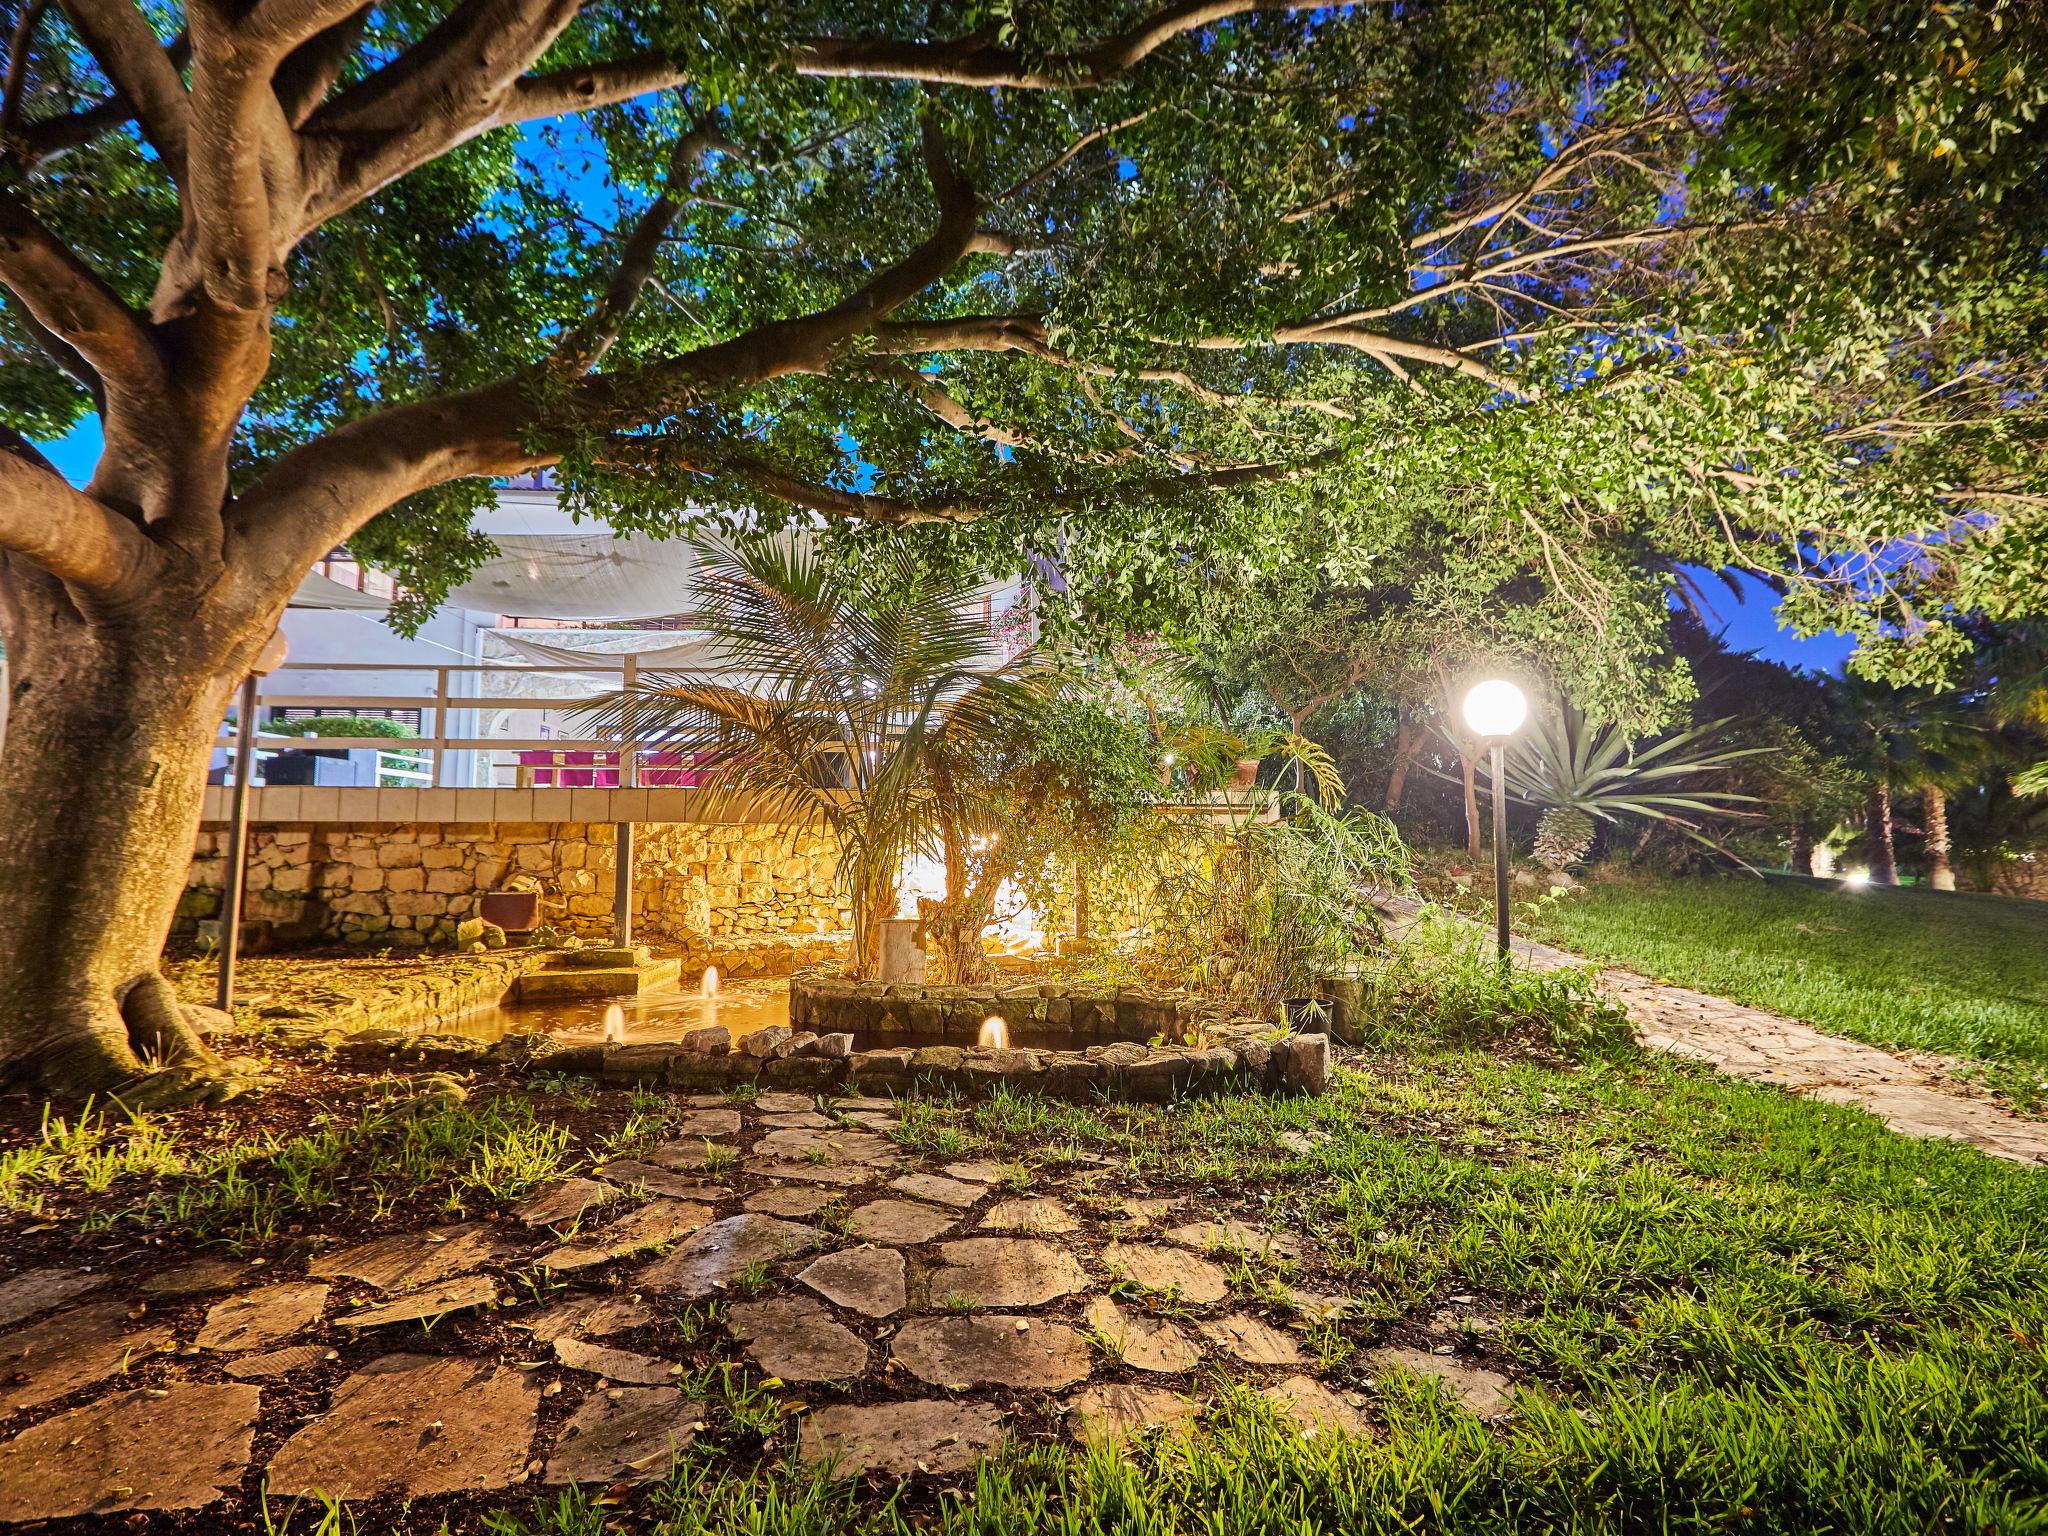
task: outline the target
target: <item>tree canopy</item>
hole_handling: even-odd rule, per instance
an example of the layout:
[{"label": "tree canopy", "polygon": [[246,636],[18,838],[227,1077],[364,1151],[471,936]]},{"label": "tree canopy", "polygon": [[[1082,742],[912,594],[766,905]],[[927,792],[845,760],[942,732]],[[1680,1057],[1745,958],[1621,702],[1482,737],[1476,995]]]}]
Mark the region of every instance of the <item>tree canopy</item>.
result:
[{"label": "tree canopy", "polygon": [[[108,455],[84,504],[54,499],[0,521],[0,544],[49,558],[51,505],[62,505],[67,569],[132,558],[132,524],[164,538],[166,519],[284,570],[346,539],[430,604],[482,555],[467,518],[493,476],[555,465],[573,505],[623,528],[675,530],[689,509],[779,523],[934,525],[925,547],[984,567],[1049,553],[1108,612],[1137,617],[1194,571],[1221,583],[1277,575],[1368,587],[1390,554],[1422,542],[1507,552],[1594,633],[1655,611],[1668,559],[1746,566],[1783,581],[1801,624],[1857,631],[1873,671],[1929,676],[1966,644],[1958,615],[2036,612],[2048,586],[2041,475],[2042,31],[2016,2],[1310,5],[1228,0],[940,7],[463,0],[17,1],[0,112],[0,411],[12,429],[10,498],[43,440],[97,410]],[[173,513],[146,487],[166,400],[229,447],[226,485]]]}]

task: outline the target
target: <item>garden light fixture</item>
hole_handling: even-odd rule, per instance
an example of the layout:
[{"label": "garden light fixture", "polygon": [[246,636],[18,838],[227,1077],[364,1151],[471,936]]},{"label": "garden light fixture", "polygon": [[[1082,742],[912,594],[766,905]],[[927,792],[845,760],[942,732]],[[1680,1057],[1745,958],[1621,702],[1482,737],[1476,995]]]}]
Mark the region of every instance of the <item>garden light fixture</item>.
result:
[{"label": "garden light fixture", "polygon": [[1504,770],[1504,739],[1522,726],[1527,716],[1527,699],[1520,688],[1506,679],[1488,679],[1473,686],[1464,697],[1462,713],[1469,729],[1491,746],[1497,949],[1503,963],[1510,955],[1508,904],[1509,871],[1507,854]]}]

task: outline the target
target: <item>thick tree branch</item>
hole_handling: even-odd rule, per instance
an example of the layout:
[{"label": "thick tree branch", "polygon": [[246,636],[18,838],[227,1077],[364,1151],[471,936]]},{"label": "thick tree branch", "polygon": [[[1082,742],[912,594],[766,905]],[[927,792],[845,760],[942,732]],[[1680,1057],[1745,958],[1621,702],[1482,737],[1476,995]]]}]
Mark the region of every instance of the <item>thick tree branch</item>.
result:
[{"label": "thick tree branch", "polygon": [[285,116],[294,128],[300,128],[328,94],[360,42],[370,16],[370,7],[365,4],[294,51],[280,66],[272,85]]},{"label": "thick tree branch", "polygon": [[298,189],[299,159],[296,137],[271,84],[274,72],[285,53],[242,47],[232,22],[214,13],[210,1],[192,7],[194,58],[191,89],[193,153],[188,167],[186,207],[195,232],[199,282],[214,306],[233,315],[259,316],[282,294],[284,245],[273,215],[273,194],[289,200]]},{"label": "thick tree branch", "polygon": [[824,372],[844,345],[951,270],[971,244],[981,203],[947,159],[936,122],[928,114],[921,122],[922,152],[941,207],[938,228],[894,266],[883,269],[845,299],[812,314],[768,323],[737,337],[625,372],[587,376],[544,404],[540,377],[522,373],[461,394],[386,410],[354,421],[276,459],[229,515],[229,545],[242,551],[256,579],[294,579],[324,550],[341,544],[374,515],[414,492],[460,477],[510,474],[557,462],[559,453],[527,446],[546,413],[569,423],[611,425],[655,419],[715,392],[801,372]]},{"label": "thick tree branch", "polygon": [[625,415],[639,420],[694,401],[707,385],[756,382],[796,373],[825,371],[847,342],[876,327],[889,313],[950,272],[972,246],[981,205],[968,184],[948,162],[936,121],[927,114],[920,122],[923,158],[940,206],[938,229],[894,266],[884,269],[845,299],[813,314],[763,324],[740,336],[619,375],[601,375],[584,380],[573,403],[585,413],[603,420]]},{"label": "thick tree branch", "polygon": [[10,33],[4,74],[0,74],[0,140],[11,135],[18,120],[29,58],[34,47],[35,35],[46,9],[46,0],[24,0],[17,13]]},{"label": "thick tree branch", "polygon": [[[513,114],[520,77],[575,18],[582,0],[465,0],[422,40],[375,73],[343,90],[310,115],[304,129],[322,167],[294,239],[334,218],[390,182],[484,132],[523,118]],[[575,111],[599,104],[583,100]]]},{"label": "thick tree branch", "polygon": [[[260,0],[236,25],[241,45],[258,52],[271,61],[279,61],[362,9],[363,0]],[[197,4],[217,3],[217,0],[197,0]]]},{"label": "thick tree branch", "polygon": [[[163,364],[141,320],[105,282],[43,226],[28,207],[12,194],[0,192],[0,278],[33,320],[81,359],[115,400],[146,406],[160,400],[164,385]],[[53,350],[54,359],[69,368],[69,359]]]},{"label": "thick tree branch", "polygon": [[575,18],[579,0],[463,0],[424,37],[369,76],[352,84],[313,116],[308,126],[315,131],[345,135],[408,134],[424,129],[445,133],[488,111]]},{"label": "thick tree branch", "polygon": [[663,190],[637,220],[606,290],[583,325],[565,334],[555,351],[555,361],[577,374],[585,374],[596,366],[617,340],[633,308],[652,277],[666,232],[684,205],[686,191],[696,169],[725,144],[721,136],[702,123],[681,137],[670,154]]},{"label": "thick tree branch", "polygon": [[186,89],[163,44],[133,0],[64,0],[64,9],[73,26],[118,92],[133,108],[138,123],[174,181],[182,183],[187,159],[190,107]]},{"label": "thick tree branch", "polygon": [[1158,11],[1127,31],[1071,54],[1032,59],[1019,50],[994,46],[981,35],[945,42],[818,38],[792,48],[788,59],[797,73],[821,76],[913,80],[929,84],[1043,90],[1066,90],[1098,87],[1122,77],[1166,43],[1242,14],[1317,9],[1316,0],[1184,0]]},{"label": "thick tree branch", "polygon": [[514,82],[499,116],[504,123],[522,122],[585,111],[687,83],[688,77],[667,55],[653,53],[536,75],[525,75]]},{"label": "thick tree branch", "polygon": [[151,541],[135,525],[69,485],[52,470],[15,453],[0,451],[0,549],[27,559],[69,586],[97,592],[111,591],[129,579],[152,551]]},{"label": "thick tree branch", "polygon": [[[73,111],[21,125],[15,135],[26,169],[33,169],[71,150],[80,148],[136,119],[136,108],[126,97],[117,93]],[[190,58],[189,34],[181,31],[164,52],[174,72],[182,72]]]}]

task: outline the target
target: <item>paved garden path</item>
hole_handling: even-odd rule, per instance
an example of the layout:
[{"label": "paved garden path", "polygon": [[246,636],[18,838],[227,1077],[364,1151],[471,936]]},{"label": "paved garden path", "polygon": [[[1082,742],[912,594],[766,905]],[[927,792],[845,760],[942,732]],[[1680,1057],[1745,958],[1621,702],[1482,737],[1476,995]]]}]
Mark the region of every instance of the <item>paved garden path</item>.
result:
[{"label": "paved garden path", "polygon": [[[1937,1070],[1870,1045],[1823,1032],[1808,1024],[1756,1007],[1650,979],[1621,967],[1601,966],[1602,988],[1626,1008],[1642,1042],[1652,1048],[1705,1061],[1724,1073],[1776,1085],[1815,1099],[1862,1107],[1903,1135],[1967,1141],[1989,1154],[2032,1165],[2048,1165],[2048,1123],[2023,1119]],[[1518,937],[1511,946],[1517,962],[1542,970],[1598,965],[1584,956]],[[1381,907],[1399,925],[1419,913],[1418,903],[1387,901]]]},{"label": "paved garden path", "polygon": [[[1315,1344],[1318,1323],[1349,1310],[1348,1298],[1297,1288],[1312,1245],[1210,1200],[1153,1192],[1101,1158],[1077,1155],[1045,1169],[909,1150],[893,1103],[767,1093],[742,1105],[711,1096],[668,1102],[668,1140],[428,1229],[310,1236],[255,1261],[222,1255],[168,1266],[142,1257],[109,1270],[46,1266],[0,1279],[0,1525],[87,1516],[144,1529],[144,1511],[208,1511],[182,1530],[241,1528],[264,1488],[276,1508],[313,1492],[388,1505],[447,1494],[501,1504],[571,1481],[603,1487],[658,1480],[699,1435],[724,1445],[766,1434],[768,1455],[830,1462],[841,1475],[962,1477],[1007,1435],[1113,1440],[1200,1414],[1222,1373],[1264,1394],[1300,1434],[1363,1429],[1379,1380],[1421,1376],[1487,1419],[1510,1411],[1514,1367],[1482,1341],[1495,1325],[1463,1295],[1359,1361],[1327,1367]],[[1280,1143],[1305,1154],[1315,1133],[1284,1132]]]}]

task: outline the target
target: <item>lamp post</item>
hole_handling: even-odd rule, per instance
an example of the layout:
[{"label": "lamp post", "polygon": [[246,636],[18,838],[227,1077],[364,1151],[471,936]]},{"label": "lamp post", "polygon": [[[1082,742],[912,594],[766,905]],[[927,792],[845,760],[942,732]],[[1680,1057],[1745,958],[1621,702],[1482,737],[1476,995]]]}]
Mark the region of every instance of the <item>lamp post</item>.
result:
[{"label": "lamp post", "polygon": [[238,707],[230,835],[224,879],[216,1006],[225,1011],[232,1009],[238,953],[246,858],[248,793],[252,766],[258,677],[268,675],[283,665],[287,651],[283,632],[275,631],[240,686]]},{"label": "lamp post", "polygon": [[1465,696],[1462,713],[1469,729],[1489,744],[1492,787],[1497,947],[1500,960],[1507,961],[1510,951],[1508,904],[1509,875],[1507,858],[1504,771],[1504,741],[1525,723],[1528,701],[1515,683],[1502,679],[1490,679],[1476,684]]}]

